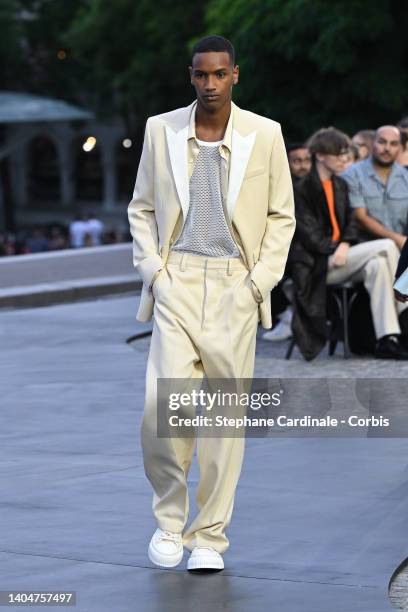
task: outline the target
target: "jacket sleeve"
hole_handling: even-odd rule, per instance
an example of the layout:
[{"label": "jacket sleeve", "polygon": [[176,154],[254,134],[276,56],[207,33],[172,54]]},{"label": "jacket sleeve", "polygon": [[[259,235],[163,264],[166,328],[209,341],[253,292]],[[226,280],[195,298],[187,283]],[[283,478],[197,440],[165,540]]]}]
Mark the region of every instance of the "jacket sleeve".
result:
[{"label": "jacket sleeve", "polygon": [[397,279],[408,267],[408,239],[407,239],[401,252],[400,258],[399,260],[395,278]]},{"label": "jacket sleeve", "polygon": [[341,241],[350,243],[352,245],[358,243],[359,233],[359,225],[357,220],[355,216],[355,210],[351,206],[349,196],[348,184],[345,181],[344,187],[345,193],[344,195],[346,207],[346,218],[344,231],[342,232]]},{"label": "jacket sleeve", "polygon": [[145,284],[149,289],[156,272],[163,267],[163,262],[159,252],[159,244],[158,231],[155,214],[154,173],[154,162],[150,120],[149,118],[146,125],[143,147],[139,165],[132,199],[128,206],[128,216],[131,234],[133,238],[133,263]]},{"label": "jacket sleeve", "polygon": [[297,237],[304,247],[308,251],[324,255],[328,255],[332,254],[334,249],[332,243],[332,238],[324,233],[322,220],[317,218],[314,208],[308,198],[303,192],[301,188],[295,187],[295,194],[296,216],[297,222],[296,233]]},{"label": "jacket sleeve", "polygon": [[263,298],[273,289],[283,276],[290,246],[295,228],[294,202],[292,182],[284,143],[280,125],[278,125],[272,148],[270,161],[269,176],[268,211],[265,230],[258,260],[251,272],[251,279],[259,290]]}]

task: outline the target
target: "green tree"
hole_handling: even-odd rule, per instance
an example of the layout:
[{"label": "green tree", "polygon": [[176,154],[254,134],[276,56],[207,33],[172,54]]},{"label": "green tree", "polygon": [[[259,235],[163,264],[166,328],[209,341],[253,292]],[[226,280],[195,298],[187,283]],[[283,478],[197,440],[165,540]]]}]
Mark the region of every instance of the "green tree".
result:
[{"label": "green tree", "polygon": [[17,86],[18,82],[18,75],[21,74],[23,66],[23,51],[21,43],[22,30],[17,17],[19,9],[18,3],[14,0],[2,0],[0,6],[0,88],[3,89],[6,87],[12,88]]},{"label": "green tree", "polygon": [[208,32],[216,32],[231,39],[236,48],[241,77],[236,93],[237,100],[248,108],[281,121],[286,135],[292,138],[304,138],[321,125],[332,125],[350,131],[377,126],[382,123],[395,121],[408,110],[408,78],[407,69],[408,47],[408,14],[405,3],[400,0],[308,0],[212,0],[207,6],[205,19]]},{"label": "green tree", "polygon": [[81,83],[79,65],[72,59],[70,51],[65,44],[65,31],[75,17],[81,3],[77,1],[62,2],[51,0],[18,0],[19,10],[17,17],[20,26],[20,42],[24,52],[25,69],[20,74],[20,88],[42,95],[48,95],[73,101],[80,102],[82,88]]},{"label": "green tree", "polygon": [[1,89],[23,91],[58,97],[79,102],[84,87],[79,64],[71,59],[69,50],[66,48],[64,36],[67,28],[79,9],[81,2],[56,2],[52,0],[0,0],[0,67]]},{"label": "green tree", "polygon": [[147,116],[187,104],[193,98],[187,67],[189,62],[188,43],[190,38],[204,29],[201,2],[174,2],[170,0],[158,0],[154,3],[149,0],[117,0],[113,3],[108,0],[89,0],[78,12],[65,37],[73,58],[80,65],[85,87],[92,103],[103,114],[118,112],[126,119],[131,132],[142,129]]},{"label": "green tree", "polygon": [[65,2],[50,0],[2,0],[0,11],[0,26],[3,35],[0,39],[0,66],[3,88],[27,91],[63,98],[86,106],[94,110],[101,119],[120,113],[127,121],[131,130],[143,126],[146,116],[187,104],[193,97],[187,69],[189,62],[189,39],[203,31],[204,2],[173,2],[169,0],[159,0],[154,4],[149,0],[117,0],[113,3],[106,0],[80,0]]}]

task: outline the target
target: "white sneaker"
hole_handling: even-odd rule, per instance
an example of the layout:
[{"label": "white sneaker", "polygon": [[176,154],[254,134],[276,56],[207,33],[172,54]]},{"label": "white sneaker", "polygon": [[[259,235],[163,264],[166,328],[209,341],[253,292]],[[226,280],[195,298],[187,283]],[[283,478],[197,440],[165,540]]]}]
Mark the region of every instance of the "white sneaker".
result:
[{"label": "white sneaker", "polygon": [[156,565],[163,567],[175,567],[181,562],[183,555],[183,551],[182,534],[163,530],[158,528],[151,538],[148,550],[148,554],[150,561]]},{"label": "white sneaker", "polygon": [[187,570],[206,569],[224,569],[224,564],[222,556],[216,551],[210,547],[195,547],[191,553],[187,566]]},{"label": "white sneaker", "polygon": [[262,339],[267,341],[278,342],[291,338],[292,334],[291,325],[286,322],[281,320],[276,326],[275,328],[271,330],[266,332],[262,335]]}]

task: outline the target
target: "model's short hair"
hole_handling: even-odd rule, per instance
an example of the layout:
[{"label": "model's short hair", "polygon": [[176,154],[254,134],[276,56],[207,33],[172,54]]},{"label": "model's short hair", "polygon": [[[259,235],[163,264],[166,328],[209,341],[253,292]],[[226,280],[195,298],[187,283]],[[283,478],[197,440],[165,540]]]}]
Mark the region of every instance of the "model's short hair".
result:
[{"label": "model's short hair", "polygon": [[232,66],[236,65],[235,64],[235,51],[233,46],[231,42],[227,39],[221,36],[215,35],[207,36],[199,40],[194,46],[192,50],[191,57],[191,63],[196,53],[214,52],[226,52],[229,54]]},{"label": "model's short hair", "polygon": [[327,128],[321,128],[312,135],[307,142],[307,146],[312,156],[314,162],[317,154],[339,155],[344,151],[349,150],[349,136],[333,127],[329,127]]}]

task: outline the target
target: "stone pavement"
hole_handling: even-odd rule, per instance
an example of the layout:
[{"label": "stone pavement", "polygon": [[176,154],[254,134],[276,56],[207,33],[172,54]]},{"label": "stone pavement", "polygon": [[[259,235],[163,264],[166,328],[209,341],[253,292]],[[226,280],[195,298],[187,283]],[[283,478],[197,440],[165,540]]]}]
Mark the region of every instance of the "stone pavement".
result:
[{"label": "stone pavement", "polygon": [[[229,535],[231,546],[225,555],[226,570],[216,575],[190,575],[185,570],[186,555],[181,566],[167,571],[152,566],[145,552],[155,526],[151,513],[151,491],[143,472],[139,435],[149,337],[128,345],[126,339],[150,326],[136,323],[137,296],[125,296],[42,308],[0,312],[1,367],[0,490],[0,590],[73,590],[77,592],[77,612],[186,612],[192,609],[202,612],[265,612],[383,612],[391,609],[387,596],[388,581],[395,567],[408,555],[406,519],[408,508],[407,461],[408,442],[404,439],[274,438],[249,439]],[[340,354],[329,359],[324,355],[312,363],[305,363],[296,352],[288,363],[283,359],[286,344],[274,346],[259,339],[255,374],[260,377],[408,377],[408,364],[354,358],[345,362]],[[195,515],[194,490],[198,476],[195,462],[189,478],[191,485],[191,516]]]}]

